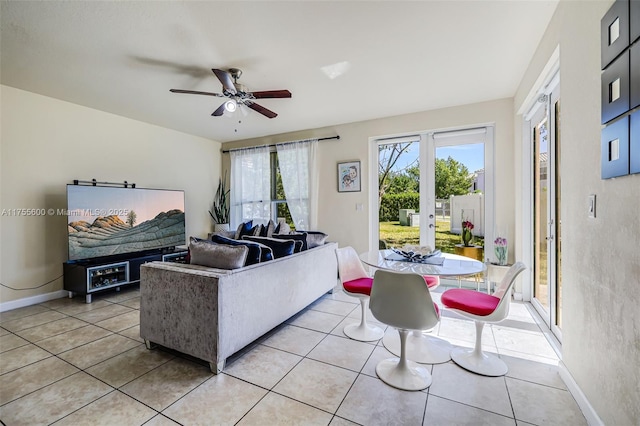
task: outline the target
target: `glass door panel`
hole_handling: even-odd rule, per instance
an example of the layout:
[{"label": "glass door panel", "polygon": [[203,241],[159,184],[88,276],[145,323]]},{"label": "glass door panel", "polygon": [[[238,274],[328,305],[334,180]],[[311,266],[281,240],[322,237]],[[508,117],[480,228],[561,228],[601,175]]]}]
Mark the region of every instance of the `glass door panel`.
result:
[{"label": "glass door panel", "polygon": [[560,115],[559,85],[545,98],[544,105],[531,119],[532,153],[532,187],[533,261],[533,304],[555,335],[561,340],[562,310],[561,241],[561,174]]},{"label": "glass door panel", "polygon": [[401,247],[407,244],[416,245],[420,244],[420,178],[419,155],[419,138],[411,138],[391,143],[378,143],[378,174],[379,248]]},{"label": "glass door panel", "polygon": [[538,301],[545,311],[548,312],[549,304],[548,271],[548,220],[549,195],[548,180],[548,165],[549,161],[548,142],[548,120],[546,110],[542,117],[533,127],[533,203],[534,245],[533,249],[534,257],[534,299]]},{"label": "glass door panel", "polygon": [[561,273],[562,249],[561,226],[562,222],[561,211],[561,146],[560,123],[560,102],[556,91],[552,96],[552,128],[554,132],[553,144],[554,150],[554,203],[555,207],[554,212],[554,219],[555,227],[553,227],[554,237],[552,241],[554,250],[554,260],[552,297],[554,301],[554,307],[551,318],[552,330],[559,338],[562,325],[562,277]]}]

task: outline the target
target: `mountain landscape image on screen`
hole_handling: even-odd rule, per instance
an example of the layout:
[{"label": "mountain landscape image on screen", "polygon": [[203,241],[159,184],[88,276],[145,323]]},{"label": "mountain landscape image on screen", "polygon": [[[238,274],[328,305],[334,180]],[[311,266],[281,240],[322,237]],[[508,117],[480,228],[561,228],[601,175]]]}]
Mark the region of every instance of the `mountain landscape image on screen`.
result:
[{"label": "mountain landscape image on screen", "polygon": [[75,185],[67,185],[67,219],[69,260],[80,260],[144,252],[173,247],[185,244],[185,234],[184,191],[140,188],[125,188]]},{"label": "mountain landscape image on screen", "polygon": [[133,226],[127,223],[118,216],[114,215],[96,218],[91,224],[85,221],[76,221],[68,224],[69,240],[69,259],[81,259],[106,256],[155,249],[161,247],[169,247],[184,244],[185,228],[184,212],[177,209],[161,212],[154,218]]}]

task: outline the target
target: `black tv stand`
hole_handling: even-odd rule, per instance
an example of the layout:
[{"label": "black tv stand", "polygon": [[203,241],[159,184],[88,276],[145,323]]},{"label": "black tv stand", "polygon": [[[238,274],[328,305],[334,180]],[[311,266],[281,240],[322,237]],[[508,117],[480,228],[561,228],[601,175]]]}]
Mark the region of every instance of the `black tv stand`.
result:
[{"label": "black tv stand", "polygon": [[93,259],[82,261],[68,261],[63,264],[64,278],[64,289],[69,292],[69,298],[73,298],[75,294],[85,295],[85,303],[92,303],[92,294],[97,292],[115,288],[116,291],[120,291],[120,287],[125,285],[136,284],[140,282],[140,265],[153,261],[185,262],[187,252],[186,248],[175,247],[177,248],[165,249],[150,253],[117,256],[109,258]]}]

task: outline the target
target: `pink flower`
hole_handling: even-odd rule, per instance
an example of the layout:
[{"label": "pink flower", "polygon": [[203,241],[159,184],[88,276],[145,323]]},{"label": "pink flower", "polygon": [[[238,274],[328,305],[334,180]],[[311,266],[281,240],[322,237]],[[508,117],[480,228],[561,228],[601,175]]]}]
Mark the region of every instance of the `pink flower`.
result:
[{"label": "pink flower", "polygon": [[507,245],[507,239],[502,237],[497,237],[494,242],[494,245],[502,247],[506,247]]}]

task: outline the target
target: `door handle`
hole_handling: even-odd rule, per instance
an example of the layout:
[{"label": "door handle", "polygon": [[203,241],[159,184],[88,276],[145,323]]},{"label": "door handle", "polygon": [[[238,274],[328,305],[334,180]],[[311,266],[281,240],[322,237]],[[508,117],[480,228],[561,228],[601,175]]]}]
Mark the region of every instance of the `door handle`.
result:
[{"label": "door handle", "polygon": [[433,224],[429,224],[429,228],[434,228],[434,225]]}]

